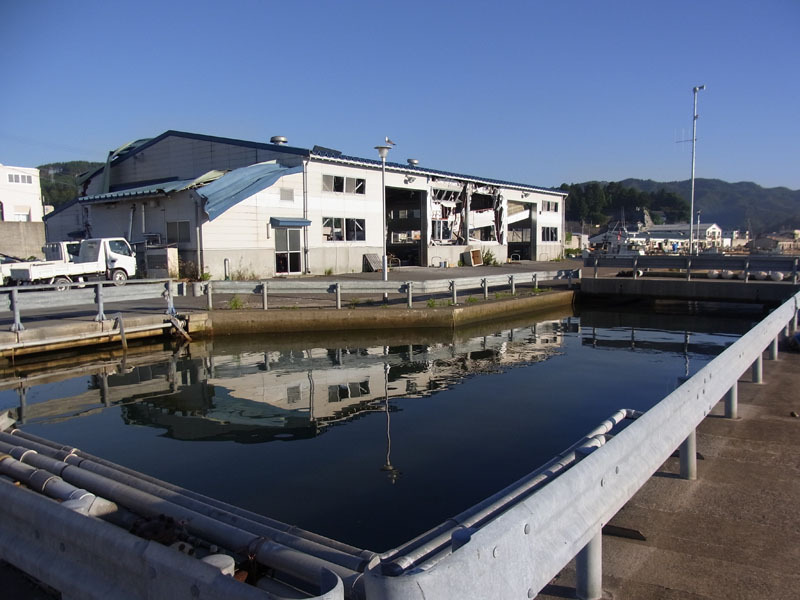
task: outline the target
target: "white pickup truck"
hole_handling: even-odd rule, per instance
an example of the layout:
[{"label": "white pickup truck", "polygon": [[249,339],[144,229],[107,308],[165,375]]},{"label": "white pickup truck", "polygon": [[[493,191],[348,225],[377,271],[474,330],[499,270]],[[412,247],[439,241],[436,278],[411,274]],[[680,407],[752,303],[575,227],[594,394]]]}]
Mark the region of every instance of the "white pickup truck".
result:
[{"label": "white pickup truck", "polygon": [[19,266],[11,265],[10,278],[18,283],[34,283],[64,285],[72,282],[98,278],[111,280],[118,285],[122,285],[136,273],[135,253],[125,238],[92,238],[81,241],[78,253],[71,262],[49,261],[23,264]]},{"label": "white pickup truck", "polygon": [[12,285],[15,283],[11,276],[11,269],[15,268],[19,269],[30,265],[43,262],[62,263],[71,262],[79,251],[80,241],[60,241],[58,242],[49,242],[42,246],[42,251],[44,255],[44,260],[39,259],[32,261],[25,261],[8,257],[3,257],[8,259],[7,261],[0,263],[0,285]]}]

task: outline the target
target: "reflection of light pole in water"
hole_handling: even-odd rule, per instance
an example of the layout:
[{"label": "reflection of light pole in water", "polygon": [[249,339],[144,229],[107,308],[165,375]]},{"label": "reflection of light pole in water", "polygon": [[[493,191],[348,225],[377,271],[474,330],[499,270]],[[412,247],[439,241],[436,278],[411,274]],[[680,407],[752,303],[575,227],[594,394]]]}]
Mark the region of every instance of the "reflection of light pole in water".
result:
[{"label": "reflection of light pole in water", "polygon": [[388,477],[392,484],[395,484],[400,475],[400,471],[391,464],[390,456],[391,452],[390,418],[388,391],[388,379],[390,368],[389,363],[384,363],[384,392],[386,423],[386,428],[387,446],[385,463],[381,468],[382,471],[386,472]]}]

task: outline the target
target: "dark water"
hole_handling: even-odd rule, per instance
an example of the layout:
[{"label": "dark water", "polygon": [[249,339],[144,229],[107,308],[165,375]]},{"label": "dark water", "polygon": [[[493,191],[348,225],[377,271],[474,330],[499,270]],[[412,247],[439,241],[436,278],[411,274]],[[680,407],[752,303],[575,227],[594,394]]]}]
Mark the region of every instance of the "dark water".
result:
[{"label": "dark water", "polygon": [[[158,347],[81,367],[72,360],[47,366],[19,367],[0,378],[0,407],[23,417],[23,429],[286,522],[377,552],[396,546],[510,484],[568,446],[620,407],[646,410],[739,337],[759,315],[691,315],[682,310],[664,315],[584,311],[581,316],[561,313],[458,332],[434,332],[410,341],[402,332],[362,334],[341,338],[220,338],[178,349]],[[25,387],[22,405],[19,387]]]}]

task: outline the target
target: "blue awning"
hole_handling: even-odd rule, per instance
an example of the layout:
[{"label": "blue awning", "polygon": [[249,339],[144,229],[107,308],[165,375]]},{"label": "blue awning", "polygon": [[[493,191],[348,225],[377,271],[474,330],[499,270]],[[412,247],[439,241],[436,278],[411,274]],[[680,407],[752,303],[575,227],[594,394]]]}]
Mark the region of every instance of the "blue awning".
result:
[{"label": "blue awning", "polygon": [[272,162],[268,163],[260,163],[233,170],[211,183],[197,190],[198,194],[205,199],[205,211],[211,221],[239,202],[271,186],[285,175],[302,172],[302,166],[292,167],[287,167]]},{"label": "blue awning", "polygon": [[273,227],[303,227],[311,225],[311,221],[306,219],[290,218],[270,217],[270,225]]}]

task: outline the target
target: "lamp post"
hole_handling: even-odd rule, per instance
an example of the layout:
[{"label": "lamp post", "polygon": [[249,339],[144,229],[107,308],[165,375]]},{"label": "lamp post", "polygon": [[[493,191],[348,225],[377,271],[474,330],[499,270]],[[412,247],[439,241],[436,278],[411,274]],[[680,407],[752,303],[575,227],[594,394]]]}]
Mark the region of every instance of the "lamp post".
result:
[{"label": "lamp post", "polygon": [[700,230],[700,216],[702,211],[698,210],[696,214],[697,214],[697,249],[696,253],[699,254],[700,246],[700,235],[701,237]]},{"label": "lamp post", "polygon": [[[391,147],[388,145],[380,145],[375,147],[379,154],[382,165],[382,234],[383,238],[382,247],[383,252],[382,257],[382,281],[388,281],[388,272],[387,245],[386,241],[387,237],[386,210],[386,197],[385,174],[386,158]],[[384,294],[384,300],[386,301],[388,295]]]},{"label": "lamp post", "polygon": [[690,227],[689,231],[690,249],[690,255],[692,252],[693,239],[692,222],[692,216],[694,213],[695,176],[695,158],[696,136],[697,121],[698,117],[697,110],[697,98],[698,92],[705,89],[705,85],[702,85],[693,87],[693,122],[692,145],[691,183],[690,210],[690,216],[689,223]]}]

